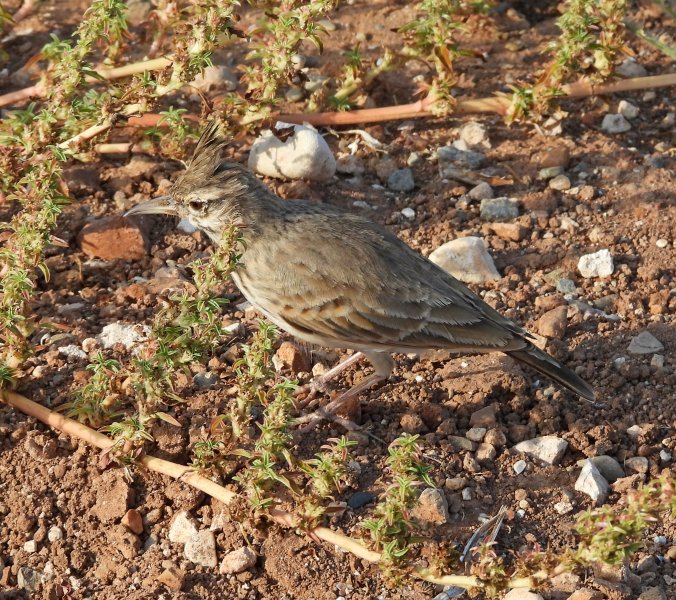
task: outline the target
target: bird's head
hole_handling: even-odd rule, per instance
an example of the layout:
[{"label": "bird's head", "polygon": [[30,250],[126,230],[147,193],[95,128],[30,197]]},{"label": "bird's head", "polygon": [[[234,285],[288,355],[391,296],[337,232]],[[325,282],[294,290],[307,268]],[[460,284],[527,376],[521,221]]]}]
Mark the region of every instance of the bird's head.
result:
[{"label": "bird's head", "polygon": [[249,226],[244,215],[247,211],[243,210],[252,197],[259,193],[263,185],[252,173],[239,164],[226,162],[221,159],[221,151],[227,142],[218,135],[218,126],[214,121],[207,128],[202,135],[187,167],[171,188],[168,195],[155,198],[139,204],[130,209],[124,216],[148,214],[163,214],[174,215],[187,220],[197,228],[202,230],[215,240],[219,240],[224,230],[233,225],[244,227]]}]

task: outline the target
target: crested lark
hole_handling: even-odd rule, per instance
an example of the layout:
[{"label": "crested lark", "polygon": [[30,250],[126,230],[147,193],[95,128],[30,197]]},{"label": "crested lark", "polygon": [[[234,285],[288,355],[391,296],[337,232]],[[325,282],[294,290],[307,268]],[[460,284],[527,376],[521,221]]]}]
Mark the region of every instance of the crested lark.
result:
[{"label": "crested lark", "polygon": [[[370,360],[376,372],[326,407],[333,411],[345,400],[389,376],[395,364],[389,353],[441,349],[459,352],[503,352],[592,401],[595,392],[584,380],[531,343],[529,333],[497,312],[456,279],[408,247],[388,230],[362,217],[331,206],[281,200],[243,166],[220,160],[224,141],[218,138],[216,125],[211,125],[204,133],[185,172],[178,179],[168,196],[156,198],[133,207],[126,215],[157,213],[176,215],[187,219],[218,243],[224,230],[233,223],[241,229],[245,242],[241,262],[232,277],[245,297],[274,323],[296,337],[318,346],[357,349]],[[324,376],[320,384],[358,358],[359,352]]]}]

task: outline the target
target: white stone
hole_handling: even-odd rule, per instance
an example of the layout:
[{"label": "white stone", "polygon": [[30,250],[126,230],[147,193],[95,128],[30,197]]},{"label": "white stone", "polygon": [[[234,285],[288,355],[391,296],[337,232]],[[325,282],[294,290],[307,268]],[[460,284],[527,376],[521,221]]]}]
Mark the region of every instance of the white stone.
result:
[{"label": "white stone", "polygon": [[666,248],[668,244],[668,240],[663,238],[661,238],[656,241],[656,246],[661,249]]},{"label": "white stone", "polygon": [[217,564],[216,543],[214,533],[208,530],[201,530],[187,541],[184,548],[184,554],[187,559],[195,564],[207,567],[215,567]]},{"label": "white stone", "polygon": [[257,555],[251,548],[244,546],[225,555],[222,560],[219,570],[220,574],[236,574],[247,570],[253,567],[257,560]]},{"label": "white stone", "polygon": [[487,429],[482,427],[473,427],[467,431],[466,435],[467,439],[477,443],[481,442],[484,438],[487,431]]},{"label": "white stone", "polygon": [[467,487],[463,489],[462,488],[461,496],[463,501],[468,501],[472,500],[472,493],[471,488]]},{"label": "white stone", "polygon": [[659,454],[660,458],[660,460],[664,463],[670,462],[672,459],[672,454],[668,451],[666,449],[662,449]]},{"label": "white stone", "polygon": [[632,119],[637,117],[640,111],[638,107],[625,100],[621,100],[618,105],[618,113],[622,115],[628,119]]},{"label": "white stone", "polygon": [[527,590],[523,588],[514,588],[504,595],[503,600],[543,600],[543,597],[538,593]]},{"label": "white stone", "polygon": [[578,262],[578,269],[583,277],[587,278],[598,277],[609,277],[614,271],[614,265],[612,256],[608,249],[603,249],[597,252],[581,256]]},{"label": "white stone", "polygon": [[554,508],[558,514],[566,514],[573,511],[573,507],[571,503],[567,498],[554,504]]},{"label": "white stone", "polygon": [[74,344],[68,344],[70,345],[63,346],[58,349],[59,354],[63,355],[69,358],[78,359],[87,359],[87,353],[83,351],[80,347]]},{"label": "white stone", "polygon": [[608,133],[613,134],[623,133],[631,130],[631,125],[622,114],[613,114],[609,113],[604,116],[602,123],[601,128]]},{"label": "white stone", "polygon": [[331,178],[336,172],[336,161],[328,145],[322,136],[312,127],[300,125],[296,125],[292,136],[285,141],[280,140],[269,130],[263,131],[251,147],[248,163],[249,168],[260,174],[277,178],[304,179],[315,181],[325,181]]},{"label": "white stone", "polygon": [[635,440],[643,433],[642,428],[638,425],[632,425],[631,427],[627,428],[627,433],[629,437]]},{"label": "white stone", "polygon": [[649,468],[649,462],[647,458],[638,456],[628,458],[624,461],[624,465],[627,470],[637,472],[635,473],[643,474],[647,473]]},{"label": "white stone", "polygon": [[472,149],[486,150],[491,148],[491,144],[486,127],[481,123],[474,121],[470,121],[462,126],[459,132],[460,139],[466,144],[467,148]]},{"label": "white stone", "polygon": [[554,465],[558,464],[565,453],[568,446],[568,442],[553,435],[548,435],[521,442],[515,445],[514,448],[517,452],[523,453],[539,460],[549,465]]},{"label": "white stone", "polygon": [[197,524],[187,511],[182,511],[177,513],[172,522],[168,534],[168,538],[170,542],[184,544],[189,540],[197,536],[198,532]]},{"label": "white stone", "polygon": [[411,207],[407,207],[403,209],[402,208],[401,214],[407,219],[414,219],[416,214],[414,209],[410,208]]},{"label": "white stone", "polygon": [[149,332],[148,326],[139,324],[137,325],[131,325],[118,322],[104,326],[97,340],[107,349],[113,348],[116,344],[120,343],[128,350],[140,342],[146,339]]},{"label": "white stone", "polygon": [[663,344],[648,331],[643,331],[632,339],[627,350],[633,354],[643,354],[658,353],[664,350]]},{"label": "white stone", "polygon": [[35,553],[37,550],[38,545],[36,541],[34,540],[29,540],[24,543],[23,547],[24,551],[30,554]]},{"label": "white stone", "polygon": [[481,283],[487,281],[500,279],[500,275],[495,266],[492,258],[488,252],[484,241],[480,238],[471,236],[453,240],[442,245],[430,254],[429,259],[450,274],[465,283]]},{"label": "white stone", "polygon": [[596,502],[600,504],[604,502],[608,495],[610,488],[608,483],[591,461],[586,460],[581,472],[575,484],[575,490],[585,494],[592,498]]},{"label": "white stone", "polygon": [[48,534],[48,539],[51,543],[52,542],[63,539],[63,532],[58,526],[54,526],[49,529]]},{"label": "white stone", "polygon": [[522,459],[518,461],[513,465],[514,472],[518,475],[524,472],[527,466],[527,464],[525,460]]}]

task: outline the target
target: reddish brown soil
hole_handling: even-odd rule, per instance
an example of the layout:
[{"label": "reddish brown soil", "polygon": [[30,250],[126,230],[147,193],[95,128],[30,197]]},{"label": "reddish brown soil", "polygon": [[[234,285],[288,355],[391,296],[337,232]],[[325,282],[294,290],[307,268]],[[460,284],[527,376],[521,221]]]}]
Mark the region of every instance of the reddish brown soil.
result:
[{"label": "reddish brown soil", "polygon": [[[574,515],[592,506],[590,499],[573,490],[580,458],[611,454],[621,462],[635,455],[649,458],[649,477],[674,473],[674,462],[660,460],[661,449],[676,455],[676,343],[674,158],[673,91],[660,89],[651,100],[643,91],[611,97],[564,102],[563,133],[548,137],[532,124],[505,125],[497,115],[476,117],[489,129],[492,147],[485,153],[494,172],[515,182],[496,191],[521,201],[519,222],[530,232],[519,242],[504,240],[487,229],[479,217],[478,203],[455,205],[468,185],[441,179],[429,151],[453,142],[466,118],[427,119],[365,128],[383,143],[400,168],[414,150],[423,158],[412,167],[417,186],[411,194],[394,194],[381,186],[375,170],[383,156],[362,146],[365,173],[358,179],[340,175],[330,185],[267,181],[284,198],[306,197],[360,211],[386,225],[425,256],[447,240],[472,234],[486,238],[502,279],[475,287],[495,308],[537,333],[537,320],[550,308],[565,302],[548,276],[555,272],[576,281],[580,299],[618,317],[619,321],[570,312],[563,340],[549,340],[546,349],[595,385],[599,404],[593,405],[542,381],[502,356],[398,358],[398,367],[389,381],[361,397],[361,426],[387,443],[365,437],[354,452],[362,474],[338,499],[345,500],[357,489],[380,494],[387,483],[382,477],[387,445],[406,428],[421,433],[434,480],[442,487],[447,478],[467,477],[472,500],[447,490],[452,520],[431,532],[435,538],[463,544],[485,514],[507,505],[510,517],[499,539],[503,552],[539,545],[561,550],[575,542],[571,527]],[[6,577],[0,580],[0,598],[30,597],[16,586],[20,567],[54,571],[54,578],[31,597],[119,599],[164,598],[321,599],[432,598],[435,587],[417,581],[397,591],[387,590],[376,567],[275,525],[244,536],[234,523],[217,534],[218,557],[248,542],[261,554],[255,568],[234,577],[186,561],[180,546],[167,541],[167,530],[175,512],[189,509],[206,527],[218,509],[211,500],[161,476],[137,470],[132,485],[123,484],[121,470],[101,472],[96,450],[0,405],[0,566],[7,565]],[[31,359],[18,391],[54,409],[68,401],[83,379],[87,360],[65,360],[57,348],[96,336],[108,322],[149,323],[157,307],[157,294],[132,280],[150,277],[169,260],[183,266],[209,247],[202,234],[184,235],[164,218],[143,218],[151,244],[149,255],[140,261],[99,264],[88,261],[75,240],[86,221],[113,214],[155,193],[161,181],[180,172],[178,162],[122,157],[69,167],[68,180],[74,202],[64,211],[57,233],[70,247],[49,249],[50,282],[43,282],[34,309],[39,316],[65,326],[66,336],[53,337]],[[505,16],[467,36],[467,44],[488,57],[459,59],[464,95],[477,98],[508,89],[504,82],[526,77],[542,64],[541,49],[554,30],[554,3],[534,14],[527,3],[516,3],[533,25],[520,30],[518,19]],[[180,392],[187,402],[170,410],[183,428],[157,427],[151,453],[182,463],[190,461],[190,444],[231,399],[233,346],[247,337],[234,338],[217,352],[221,384],[206,393],[187,385]],[[345,5],[336,13],[337,30],[331,34],[319,63],[327,75],[338,70],[341,53],[352,45],[355,32],[367,32],[366,53],[398,41],[391,30],[413,17],[409,3],[383,0]],[[508,440],[495,459],[473,467],[466,451],[454,449],[448,436],[466,434],[472,412],[489,405],[495,406],[495,426]],[[36,53],[57,25],[66,32],[81,13],[49,1],[29,22],[34,32],[10,42],[10,73],[21,65],[18,58]],[[672,547],[671,558],[613,587],[592,576],[576,585],[598,588],[606,598],[631,598],[656,585],[669,597],[676,597],[676,565]],[[571,444],[560,465],[544,468],[531,460],[524,474],[514,475],[514,443],[544,434],[557,434]],[[561,194],[535,178],[540,160],[548,147],[570,150],[568,173],[574,186],[591,185],[593,194]],[[426,71],[419,65],[407,72],[384,76],[370,91],[376,104],[410,101],[415,88],[408,77]],[[615,273],[607,279],[582,279],[576,267],[579,255],[607,247],[615,259]],[[608,135],[600,129],[601,120],[623,97],[641,109],[628,134]],[[676,535],[675,522],[652,527],[638,556],[667,555]],[[634,355],[626,351],[631,338],[648,330],[664,344],[664,367],[651,366],[652,355]],[[630,38],[639,62],[655,75],[674,69],[656,50]],[[308,457],[341,428],[324,425],[293,450]],[[244,325],[248,334],[256,327],[256,316],[237,310],[240,296],[231,283],[225,290],[233,300],[225,316]],[[353,536],[363,535],[359,524],[370,512],[366,506],[336,519],[331,525]],[[144,515],[144,532],[132,541],[119,521],[129,506]],[[170,592],[157,578],[172,563],[186,573],[181,592]],[[252,139],[244,139],[227,150],[236,159],[244,162]],[[336,152],[355,138],[351,133],[327,138]],[[560,516],[553,505],[569,496],[575,511]],[[364,373],[363,366],[349,371],[339,385],[347,386]],[[48,542],[47,531],[58,525],[64,539]],[[635,441],[626,430],[639,424],[644,433]],[[352,207],[358,199],[377,207],[377,211]],[[407,221],[399,211],[414,207],[416,218]],[[314,358],[331,365],[338,357],[318,354]],[[618,507],[622,494],[613,492],[607,504]],[[568,218],[580,225],[572,232],[561,227]],[[519,52],[505,50],[506,41],[522,45]],[[23,549],[29,539],[37,542],[36,553]],[[660,17],[637,15],[665,28]],[[654,536],[666,536],[667,546],[653,544]],[[118,206],[112,196],[121,190],[126,199]],[[114,506],[108,513],[101,505],[106,499]],[[6,80],[3,92],[18,85]],[[125,360],[125,351],[110,355]]]}]

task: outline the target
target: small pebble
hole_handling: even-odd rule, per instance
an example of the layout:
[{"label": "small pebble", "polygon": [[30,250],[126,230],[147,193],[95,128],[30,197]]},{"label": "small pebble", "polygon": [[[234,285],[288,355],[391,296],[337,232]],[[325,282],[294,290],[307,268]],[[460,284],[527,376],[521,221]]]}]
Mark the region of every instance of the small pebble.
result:
[{"label": "small pebble", "polygon": [[486,221],[503,221],[515,218],[519,216],[519,210],[517,202],[513,199],[505,197],[488,198],[481,201],[480,208],[480,218]]},{"label": "small pebble", "polygon": [[52,542],[63,539],[63,532],[58,526],[54,526],[49,529],[48,534],[48,539],[51,543]]},{"label": "small pebble", "polygon": [[657,247],[662,249],[667,247],[669,241],[663,238],[661,238],[656,241],[656,245]]},{"label": "small pebble", "polygon": [[664,355],[658,354],[654,354],[651,359],[651,363],[650,363],[653,368],[660,369],[664,367],[665,358]]},{"label": "small pebble", "polygon": [[602,504],[606,499],[610,490],[609,484],[596,467],[590,460],[586,460],[579,476],[575,484],[575,490],[584,493],[597,503]]},{"label": "small pebble", "polygon": [[494,197],[494,192],[491,186],[486,182],[482,182],[473,188],[468,192],[468,196],[473,200],[482,201],[480,200],[490,199]]},{"label": "small pebble", "polygon": [[550,188],[559,191],[563,191],[571,189],[571,183],[569,178],[565,175],[558,175],[551,179],[548,184]]},{"label": "small pebble", "polygon": [[488,429],[481,427],[473,427],[467,431],[466,436],[469,440],[478,443],[482,441]]},{"label": "small pebble", "polygon": [[514,471],[517,475],[520,474],[524,472],[527,466],[527,464],[525,460],[518,460],[513,466]]},{"label": "small pebble", "polygon": [[435,488],[425,488],[419,497],[417,505],[413,510],[414,516],[424,522],[436,524],[443,524],[449,521],[448,503],[443,491]]},{"label": "small pebble", "polygon": [[636,106],[625,100],[620,100],[618,107],[618,113],[622,115],[628,119],[632,119],[637,117],[639,113],[639,108]]},{"label": "small pebble", "polygon": [[23,546],[24,551],[30,554],[35,553],[37,550],[37,546],[38,548],[37,542],[34,540],[30,540],[26,542],[25,542]]},{"label": "small pebble", "polygon": [[391,173],[387,180],[387,185],[390,190],[397,192],[410,192],[415,188],[415,184],[412,172],[410,168],[406,168],[402,169],[398,169]]},{"label": "small pebble", "polygon": [[601,128],[608,133],[613,134],[623,133],[631,130],[631,125],[622,114],[606,114],[603,119]]},{"label": "small pebble", "polygon": [[660,458],[660,459],[663,463],[667,463],[671,461],[672,459],[672,454],[668,451],[666,449],[662,449],[659,454]]},{"label": "small pebble", "polygon": [[462,496],[463,501],[468,501],[472,500],[472,493],[471,488],[467,487],[463,489],[461,494]]},{"label": "small pebble", "polygon": [[401,213],[405,218],[410,220],[414,219],[416,215],[415,210],[409,207],[405,207],[407,208],[402,209]]}]

